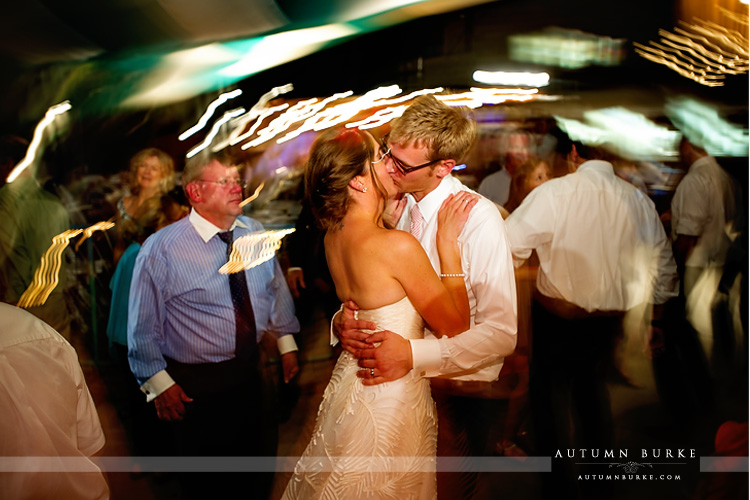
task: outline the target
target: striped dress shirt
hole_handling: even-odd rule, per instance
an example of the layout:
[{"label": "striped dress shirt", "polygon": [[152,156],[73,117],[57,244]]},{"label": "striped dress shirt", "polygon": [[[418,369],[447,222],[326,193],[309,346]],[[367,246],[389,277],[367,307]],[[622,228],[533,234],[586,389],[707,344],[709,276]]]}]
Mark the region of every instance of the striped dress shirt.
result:
[{"label": "striped dress shirt", "polygon": [[[193,211],[189,216],[164,228],[147,239],[137,257],[130,294],[130,310],[128,318],[128,355],[131,368],[149,401],[175,383],[166,372],[165,356],[183,363],[215,363],[233,358],[235,349],[235,315],[227,275],[217,272],[226,261],[226,244],[216,235],[221,230]],[[292,298],[277,260],[274,258],[244,272],[254,310],[258,340],[267,332],[275,337],[282,354],[296,349],[292,335],[300,330]],[[259,222],[241,215],[232,227],[235,239],[264,229]]]}]

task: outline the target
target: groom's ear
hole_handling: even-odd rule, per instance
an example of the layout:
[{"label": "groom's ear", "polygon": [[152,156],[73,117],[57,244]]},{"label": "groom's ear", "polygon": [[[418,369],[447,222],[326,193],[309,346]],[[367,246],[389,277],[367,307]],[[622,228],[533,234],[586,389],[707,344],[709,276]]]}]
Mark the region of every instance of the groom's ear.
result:
[{"label": "groom's ear", "polygon": [[455,160],[451,159],[448,159],[441,161],[437,168],[436,167],[435,173],[438,178],[442,178],[449,175],[452,171],[456,164]]}]

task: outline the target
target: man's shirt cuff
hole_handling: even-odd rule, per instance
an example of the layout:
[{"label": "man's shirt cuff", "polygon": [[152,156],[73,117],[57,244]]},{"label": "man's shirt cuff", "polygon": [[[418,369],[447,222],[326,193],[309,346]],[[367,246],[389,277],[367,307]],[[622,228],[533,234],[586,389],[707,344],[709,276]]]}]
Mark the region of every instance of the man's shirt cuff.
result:
[{"label": "man's shirt cuff", "polygon": [[442,360],[440,344],[438,339],[413,339],[409,340],[411,348],[413,364],[413,370],[421,376],[428,377],[433,377],[438,375]]},{"label": "man's shirt cuff", "polygon": [[289,352],[295,351],[299,350],[293,335],[287,334],[288,335],[283,335],[277,339],[277,346],[280,354],[283,355]]},{"label": "man's shirt cuff", "polygon": [[166,370],[161,370],[154,375],[141,385],[140,389],[147,397],[147,402],[150,402],[173,385],[175,385],[175,381],[171,377]]},{"label": "man's shirt cuff", "polygon": [[334,321],[336,317],[339,313],[343,312],[344,308],[343,302],[340,308],[333,316],[330,323],[330,333],[329,331],[330,339],[330,345],[335,347],[339,342],[338,338],[334,332]]}]

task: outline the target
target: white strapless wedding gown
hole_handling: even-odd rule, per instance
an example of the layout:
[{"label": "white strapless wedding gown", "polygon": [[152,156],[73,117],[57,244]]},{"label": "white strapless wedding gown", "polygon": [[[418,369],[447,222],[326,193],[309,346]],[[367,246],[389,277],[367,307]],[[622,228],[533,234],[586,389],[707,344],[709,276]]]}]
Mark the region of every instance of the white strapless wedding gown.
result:
[{"label": "white strapless wedding gown", "polygon": [[[355,373],[360,369],[355,358],[345,350],[338,360],[323,396],[312,437],[299,462],[281,500],[304,499],[351,500],[355,499],[434,500],[436,496],[436,448],[437,422],[434,402],[431,396],[429,381],[411,372],[400,379],[375,386],[365,386]],[[423,338],[423,320],[406,297],[398,302],[376,309],[358,311],[358,318],[374,322],[380,330],[390,330],[410,339]]]}]

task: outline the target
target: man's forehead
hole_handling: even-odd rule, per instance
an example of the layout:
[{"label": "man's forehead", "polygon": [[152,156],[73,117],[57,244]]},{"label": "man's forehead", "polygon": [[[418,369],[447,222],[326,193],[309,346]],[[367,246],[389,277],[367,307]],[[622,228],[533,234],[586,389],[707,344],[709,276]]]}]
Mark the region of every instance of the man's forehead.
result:
[{"label": "man's forehead", "polygon": [[225,165],[215,159],[214,159],[204,168],[204,172],[210,172],[226,176],[233,175],[238,172],[238,168],[233,165]]}]

